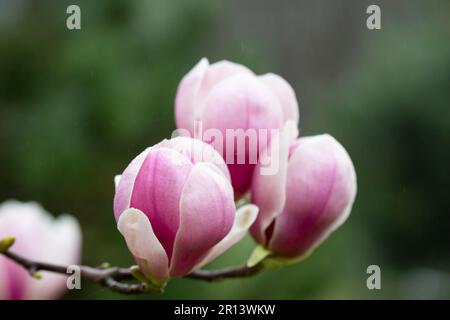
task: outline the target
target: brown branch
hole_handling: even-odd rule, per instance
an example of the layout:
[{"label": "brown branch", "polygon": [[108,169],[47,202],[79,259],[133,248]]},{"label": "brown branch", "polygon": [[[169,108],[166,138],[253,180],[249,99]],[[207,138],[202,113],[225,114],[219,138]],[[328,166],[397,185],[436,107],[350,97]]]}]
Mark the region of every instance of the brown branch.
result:
[{"label": "brown branch", "polygon": [[[149,290],[149,286],[145,283],[134,284],[119,282],[122,280],[133,279],[130,269],[114,267],[106,268],[96,268],[88,266],[79,265],[82,278],[88,279],[112,290],[120,293],[127,294],[152,293],[160,293],[153,290]],[[2,254],[26,269],[33,277],[40,271],[47,271],[67,275],[68,266],[57,265],[41,262],[33,261],[10,251],[7,251]]]},{"label": "brown branch", "polygon": [[238,278],[249,277],[261,272],[263,268],[262,264],[258,264],[252,267],[245,265],[235,267],[231,267],[217,270],[199,270],[195,271],[185,277],[199,280],[210,281],[210,282],[215,281],[219,281],[230,278]]},{"label": "brown branch", "polygon": [[[109,267],[107,268],[97,268],[83,265],[79,265],[81,276],[119,293],[126,294],[162,293],[162,289],[153,287],[151,283],[126,283],[120,281],[127,280],[136,280],[133,276],[130,268]],[[218,281],[230,278],[240,278],[253,276],[263,270],[263,266],[259,264],[250,268],[245,265],[235,267],[231,267],[218,270],[198,270],[193,272],[185,277],[193,279],[208,281]],[[34,261],[12,252],[8,250],[0,254],[2,254],[28,270],[31,276],[36,277],[39,271],[47,271],[67,275],[68,266],[57,265],[43,262]]]}]

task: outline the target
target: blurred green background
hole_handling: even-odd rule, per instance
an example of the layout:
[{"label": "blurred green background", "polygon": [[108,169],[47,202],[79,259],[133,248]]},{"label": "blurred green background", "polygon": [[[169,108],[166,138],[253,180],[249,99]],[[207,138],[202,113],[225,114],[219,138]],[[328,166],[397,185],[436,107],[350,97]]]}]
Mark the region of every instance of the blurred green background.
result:
[{"label": "blurred green background", "polygon": [[[330,1],[105,1],[44,1],[0,0],[0,202],[11,198],[37,201],[54,214],[67,212],[77,216],[83,229],[83,264],[98,265],[106,260],[112,264],[126,266],[133,263],[121,235],[117,232],[112,212],[113,176],[121,172],[132,158],[145,148],[169,136],[174,129],[173,103],[177,85],[183,75],[204,55],[212,61],[227,59],[245,64],[258,73],[275,72],[286,78],[296,90],[300,103],[300,134],[307,135],[329,132],[346,147],[354,162],[358,178],[358,195],[350,219],[304,262],[281,270],[272,270],[252,278],[211,284],[187,279],[173,279],[162,296],[122,296],[84,281],[83,290],[67,292],[66,299],[138,298],[143,299],[247,298],[251,299],[406,298],[450,298],[450,5],[448,1]],[[248,238],[214,262],[212,268],[242,263],[252,251],[254,242]],[[366,9],[369,4],[379,4],[382,12],[382,30],[372,32],[366,28]],[[70,32],[66,27],[66,8],[70,3],[81,6],[82,30]],[[372,264],[380,265],[382,273],[382,290],[366,289],[366,267]]]}]

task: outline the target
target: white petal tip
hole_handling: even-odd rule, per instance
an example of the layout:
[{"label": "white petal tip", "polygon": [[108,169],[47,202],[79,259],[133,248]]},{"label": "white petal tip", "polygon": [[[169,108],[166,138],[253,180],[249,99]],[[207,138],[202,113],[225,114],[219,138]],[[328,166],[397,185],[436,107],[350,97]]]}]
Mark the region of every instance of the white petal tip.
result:
[{"label": "white petal tip", "polygon": [[120,182],[121,176],[122,175],[116,175],[114,178],[114,182],[116,190]]},{"label": "white petal tip", "polygon": [[240,230],[241,229],[247,229],[253,224],[257,217],[259,210],[259,209],[256,205],[252,204],[248,204],[241,207],[237,210],[236,215],[235,226],[238,226]]}]

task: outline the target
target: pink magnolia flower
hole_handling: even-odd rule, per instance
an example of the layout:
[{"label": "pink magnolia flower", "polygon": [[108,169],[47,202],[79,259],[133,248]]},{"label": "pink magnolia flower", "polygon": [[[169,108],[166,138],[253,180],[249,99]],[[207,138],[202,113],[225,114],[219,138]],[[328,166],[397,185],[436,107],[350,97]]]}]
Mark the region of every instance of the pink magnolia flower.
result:
[{"label": "pink magnolia flower", "polygon": [[[0,239],[8,237],[15,237],[16,241],[10,250],[34,260],[57,264],[70,265],[80,263],[81,232],[77,221],[72,216],[63,215],[55,219],[38,204],[33,202],[23,203],[10,200],[0,205]],[[41,271],[43,278],[39,280],[31,277],[25,269],[0,254],[0,300],[9,299],[55,299],[61,296],[66,288],[66,276],[49,272]]]},{"label": "pink magnolia flower", "polygon": [[[242,195],[249,190],[255,165],[259,152],[264,149],[271,136],[271,129],[280,129],[286,121],[294,121],[297,127],[299,119],[298,103],[293,89],[284,79],[277,75],[271,73],[258,76],[244,66],[227,61],[216,62],[210,65],[207,59],[203,58],[182,80],[179,85],[175,101],[175,111],[177,128],[186,130],[190,135],[212,144],[227,160],[228,165],[234,190],[237,195]],[[220,141],[216,141],[212,138],[197,137],[196,123],[200,123],[204,132],[210,129],[217,130],[222,133]],[[255,142],[257,146],[256,151],[249,148],[249,142],[242,148],[237,147],[239,141],[244,141],[249,128],[258,134]],[[227,129],[242,130],[234,132],[236,137],[232,139],[226,139]],[[261,130],[267,130],[267,136],[260,136]],[[239,161],[240,157],[246,161]]]},{"label": "pink magnolia flower", "polygon": [[254,175],[252,187],[252,202],[260,208],[260,212],[256,221],[251,228],[251,233],[254,239],[276,255],[285,258],[295,258],[303,256],[312,250],[347,219],[356,195],[356,176],[352,162],[347,152],[334,138],[325,134],[316,136],[300,138],[291,145],[282,156],[284,163],[277,174],[272,176]]},{"label": "pink magnolia flower", "polygon": [[128,247],[145,276],[157,283],[163,284],[169,277],[175,277],[187,274],[209,262],[242,238],[256,217],[257,209],[253,206],[248,206],[236,212],[228,171],[223,159],[212,147],[198,140],[184,137],[180,137],[169,140],[165,140],[155,146],[148,148],[134,159],[116,181],[117,185],[114,201],[114,211],[119,230],[125,238]]}]

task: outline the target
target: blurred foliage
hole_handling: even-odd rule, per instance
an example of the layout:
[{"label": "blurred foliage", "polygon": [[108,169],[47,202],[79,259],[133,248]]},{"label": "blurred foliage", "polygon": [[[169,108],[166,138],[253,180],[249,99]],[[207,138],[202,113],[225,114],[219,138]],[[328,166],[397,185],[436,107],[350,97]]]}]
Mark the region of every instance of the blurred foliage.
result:
[{"label": "blurred foliage", "polygon": [[[82,9],[82,31],[70,31],[65,28],[65,10],[71,1],[3,1],[0,7],[0,109],[0,202],[9,198],[40,201],[52,213],[68,212],[78,216],[84,232],[83,263],[98,265],[106,258],[111,264],[128,265],[133,263],[122,238],[116,229],[112,213],[113,179],[138,152],[170,135],[174,128],[173,103],[178,81],[204,55],[212,61],[223,59],[235,60],[257,70],[271,70],[273,63],[268,53],[241,46],[221,44],[219,50],[214,46],[221,41],[213,32],[217,32],[223,17],[230,13],[229,6],[210,1],[76,1]],[[267,272],[254,278],[210,284],[186,279],[174,279],[160,298],[355,298],[450,297],[449,286],[436,287],[449,281],[450,223],[449,171],[450,155],[450,76],[449,9],[426,12],[428,18],[417,22],[413,27],[399,23],[379,33],[365,33],[362,49],[336,82],[314,96],[314,114],[300,124],[303,134],[330,132],[347,148],[355,163],[359,187],[357,199],[350,220],[302,264]],[[247,239],[213,263],[211,268],[240,263],[251,253],[254,243]],[[114,298],[150,298],[146,297],[124,297],[89,283],[83,283],[85,290],[69,292],[66,299]],[[382,291],[367,291],[365,270],[372,263],[382,267]],[[265,47],[255,41],[253,48]]]},{"label": "blurred foliage", "polygon": [[339,84],[335,90],[327,93],[321,103],[332,105],[332,110],[321,118],[333,132],[346,146],[354,161],[358,173],[359,193],[356,209],[364,214],[354,216],[357,222],[370,226],[371,232],[386,254],[401,267],[428,261],[430,266],[448,268],[448,261],[440,260],[450,252],[449,230],[450,222],[449,210],[450,206],[450,104],[450,41],[443,41],[449,37],[449,11],[444,11],[425,25],[418,24],[415,29],[404,30],[400,27],[380,40],[368,43],[362,60]]}]

